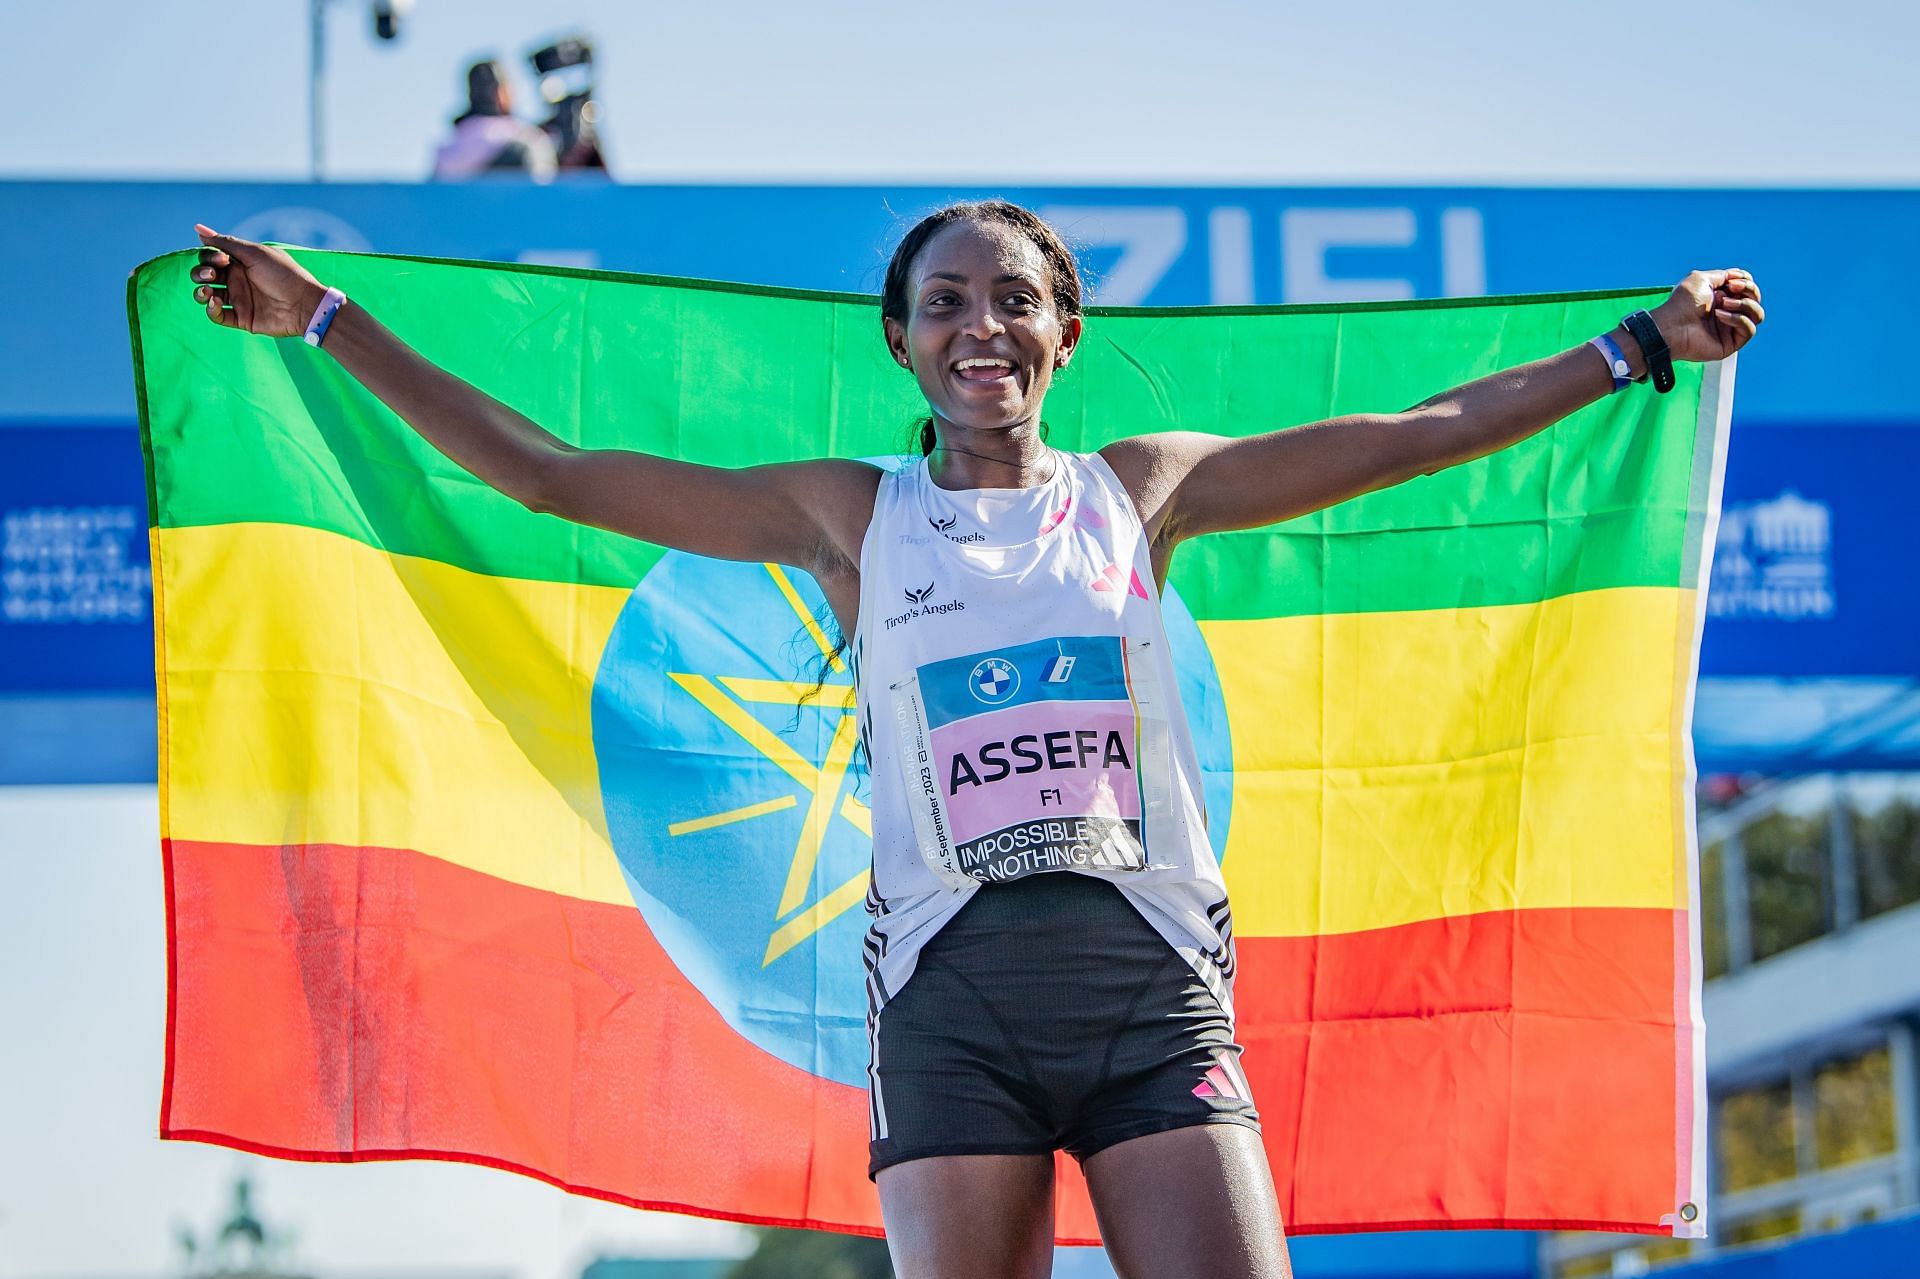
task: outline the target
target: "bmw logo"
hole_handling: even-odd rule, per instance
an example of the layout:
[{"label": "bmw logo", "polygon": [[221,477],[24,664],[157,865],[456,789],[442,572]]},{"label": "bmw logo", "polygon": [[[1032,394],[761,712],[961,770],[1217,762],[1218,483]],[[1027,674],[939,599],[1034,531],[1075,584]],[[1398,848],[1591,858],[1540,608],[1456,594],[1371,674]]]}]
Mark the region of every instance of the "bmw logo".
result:
[{"label": "bmw logo", "polygon": [[976,699],[991,705],[1003,704],[1014,696],[1019,686],[1019,676],[1014,666],[1004,658],[992,657],[978,662],[969,675],[969,685]]}]

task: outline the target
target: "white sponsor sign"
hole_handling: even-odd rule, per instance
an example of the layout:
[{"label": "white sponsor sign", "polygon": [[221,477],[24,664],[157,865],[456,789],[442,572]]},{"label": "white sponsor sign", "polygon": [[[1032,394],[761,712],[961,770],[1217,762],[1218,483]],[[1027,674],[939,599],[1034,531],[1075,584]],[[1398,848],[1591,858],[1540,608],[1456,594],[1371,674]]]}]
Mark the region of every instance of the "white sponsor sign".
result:
[{"label": "white sponsor sign", "polygon": [[128,548],[145,524],[132,506],[13,508],[0,513],[0,622],[19,624],[139,622],[146,620],[151,576],[147,562],[130,557]]},{"label": "white sponsor sign", "polygon": [[1787,490],[1773,499],[1727,506],[1722,513],[1708,595],[1708,613],[1713,617],[1788,620],[1816,620],[1832,618],[1836,610],[1832,565],[1832,516],[1830,506]]},{"label": "white sponsor sign", "polygon": [[[1412,299],[1417,289],[1411,276],[1343,276],[1333,266],[1341,250],[1375,250],[1406,253],[1427,265],[1437,256],[1443,296],[1478,296],[1486,293],[1486,249],[1482,213],[1473,207],[1446,208],[1425,227],[1415,210],[1406,206],[1288,208],[1279,215],[1280,297],[1289,304]],[[1176,206],[1053,205],[1038,210],[1078,249],[1119,249],[1119,257],[1091,289],[1098,304],[1142,305],[1188,247],[1193,232],[1187,211]],[[1270,288],[1256,289],[1254,220],[1248,208],[1224,204],[1208,210],[1203,232],[1212,305],[1244,305],[1275,292]]]}]

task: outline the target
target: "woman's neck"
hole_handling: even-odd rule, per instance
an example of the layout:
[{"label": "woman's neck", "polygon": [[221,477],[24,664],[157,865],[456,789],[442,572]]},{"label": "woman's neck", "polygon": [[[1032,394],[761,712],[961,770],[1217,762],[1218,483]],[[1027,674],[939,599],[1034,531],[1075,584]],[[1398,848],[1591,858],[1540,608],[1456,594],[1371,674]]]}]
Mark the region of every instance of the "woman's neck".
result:
[{"label": "woman's neck", "polygon": [[951,490],[989,488],[1031,488],[1047,484],[1056,472],[1058,463],[1032,423],[1021,423],[1012,428],[995,431],[970,430],[936,419],[934,447],[928,457],[929,476],[938,487]]}]

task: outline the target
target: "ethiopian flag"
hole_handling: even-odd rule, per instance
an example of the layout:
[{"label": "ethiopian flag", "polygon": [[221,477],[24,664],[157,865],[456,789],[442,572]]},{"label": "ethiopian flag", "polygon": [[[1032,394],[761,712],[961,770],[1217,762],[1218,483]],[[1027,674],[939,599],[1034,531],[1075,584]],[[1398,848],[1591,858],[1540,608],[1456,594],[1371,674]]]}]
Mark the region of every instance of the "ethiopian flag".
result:
[{"label": "ethiopian flag", "polygon": [[[440,457],[318,350],[215,328],[190,298],[189,252],[141,266],[128,289],[152,520],[170,996],[161,1134],[311,1161],[443,1158],[509,1168],[600,1199],[751,1221],[878,1233],[878,1200],[866,1176],[861,963],[871,799],[821,593],[803,572],[693,557],[529,512]],[[1702,1235],[1704,1105],[1689,715],[1733,377],[1728,365],[1683,365],[1672,395],[1636,387],[1502,453],[1268,529],[1201,538],[1178,551],[1164,601],[1236,916],[1239,1033],[1287,1224],[1294,1233],[1444,1226],[1577,1227]],[[893,466],[924,405],[884,352],[875,298],[510,265],[303,252],[301,258],[436,361],[581,447],[630,447],[723,466],[842,454]],[[1234,435],[1414,403],[1445,387],[1574,345],[1661,295],[1643,292],[1332,307],[1100,310],[1046,406],[1052,444],[1087,451],[1119,436],[1181,427]],[[1057,1230],[1063,1243],[1097,1237],[1082,1182],[1063,1158]]]}]

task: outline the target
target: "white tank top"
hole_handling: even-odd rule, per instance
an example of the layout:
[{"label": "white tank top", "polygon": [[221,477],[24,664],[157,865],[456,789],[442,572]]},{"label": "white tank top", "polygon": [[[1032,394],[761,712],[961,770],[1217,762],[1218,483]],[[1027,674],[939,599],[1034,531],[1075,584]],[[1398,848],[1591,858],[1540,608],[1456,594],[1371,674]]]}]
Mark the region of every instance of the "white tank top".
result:
[{"label": "white tank top", "polygon": [[859,719],[870,765],[874,858],[866,951],[870,1014],[903,986],[925,942],[982,886],[1038,872],[1067,870],[1111,880],[1231,1010],[1231,925],[1222,878],[1205,831],[1200,773],[1172,667],[1146,540],[1130,497],[1103,457],[1055,450],[1056,471],[1046,484],[1028,489],[943,490],[931,482],[924,458],[882,477],[861,554],[861,601],[851,653]]}]

